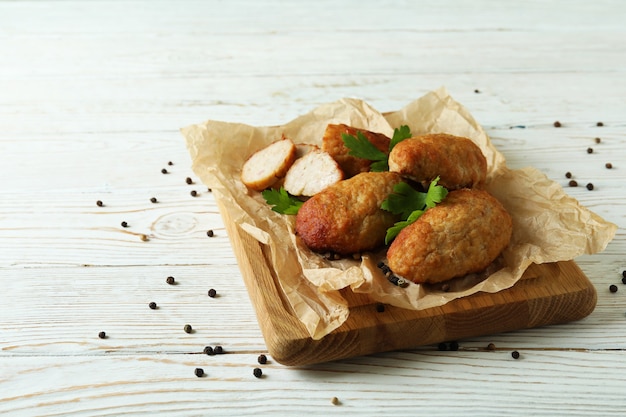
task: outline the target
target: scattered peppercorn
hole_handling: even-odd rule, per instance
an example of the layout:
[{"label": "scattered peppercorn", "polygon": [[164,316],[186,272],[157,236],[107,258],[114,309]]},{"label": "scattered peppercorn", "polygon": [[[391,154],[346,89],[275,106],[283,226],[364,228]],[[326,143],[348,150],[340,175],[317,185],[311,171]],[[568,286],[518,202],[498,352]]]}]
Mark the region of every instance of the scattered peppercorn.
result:
[{"label": "scattered peppercorn", "polygon": [[600,127],[604,126],[603,122],[598,122],[597,121],[596,126]]},{"label": "scattered peppercorn", "polygon": [[210,188],[207,189],[208,192],[212,192],[212,189]]},{"label": "scattered peppercorn", "polygon": [[205,346],[203,350],[203,354],[204,353],[208,355],[214,355],[214,351],[212,347],[210,346]]},{"label": "scattered peppercorn", "polygon": [[595,143],[597,144],[601,143],[601,139],[600,137],[596,137],[595,139]]},{"label": "scattered peppercorn", "polygon": [[188,184],[192,184],[193,182],[193,180],[189,177],[186,178],[186,183]]},{"label": "scattered peppercorn", "polygon": [[196,192],[198,191],[192,190],[190,193],[191,196],[196,197],[198,193]]},{"label": "scattered peppercorn", "polygon": [[208,296],[212,298],[214,298],[217,294],[216,290],[212,288],[208,290]]},{"label": "scattered peppercorn", "polygon": [[577,181],[573,180],[570,180],[568,184],[569,184],[570,187],[577,187],[578,185]]},{"label": "scattered peppercorn", "polygon": [[568,178],[568,179],[572,177],[572,176],[571,172],[567,171],[569,172],[566,172],[565,177]]},{"label": "scattered peppercorn", "polygon": [[622,277],[621,282],[624,284],[626,284],[626,277]]},{"label": "scattered peppercorn", "polygon": [[175,283],[175,278],[172,276],[168,276],[166,279],[166,283],[170,285],[174,285]]},{"label": "scattered peppercorn", "polygon": [[622,275],[625,279],[626,277],[626,271],[625,269],[622,273]]},{"label": "scattered peppercorn", "polygon": [[560,122],[558,121],[556,121],[553,123],[554,127],[558,127],[557,128],[562,126]]},{"label": "scattered peppercorn", "polygon": [[263,354],[260,354],[257,359],[258,363],[263,365],[267,363],[267,356]]},{"label": "scattered peppercorn", "polygon": [[153,203],[157,203],[157,199],[154,197],[153,197],[149,200]]},{"label": "scattered peppercorn", "polygon": [[107,337],[105,332],[104,331],[100,331],[102,332],[99,332],[98,337],[101,339],[105,339]]},{"label": "scattered peppercorn", "polygon": [[441,351],[446,351],[447,349],[447,344],[443,342],[442,342],[438,344],[438,350]]},{"label": "scattered peppercorn", "polygon": [[184,331],[189,334],[190,332],[191,334],[193,330],[191,325],[187,324],[184,327]]},{"label": "scattered peppercorn", "polygon": [[210,237],[214,237],[214,231],[212,230],[208,230],[207,232],[207,236]]},{"label": "scattered peppercorn", "polygon": [[256,378],[261,378],[263,374],[262,370],[259,368],[255,368],[254,367],[253,374]]},{"label": "scattered peppercorn", "polygon": [[167,174],[168,173],[167,169],[163,168],[161,171],[162,174]]},{"label": "scattered peppercorn", "polygon": [[520,353],[517,351],[513,351],[511,354],[512,358],[515,359],[519,359],[520,357]]},{"label": "scattered peppercorn", "polygon": [[156,310],[157,306],[156,302],[150,302],[149,304],[149,308],[154,310],[155,308]]},{"label": "scattered peppercorn", "polygon": [[195,368],[194,374],[198,377],[202,377],[204,376],[204,372],[202,368]]},{"label": "scattered peppercorn", "polygon": [[449,349],[452,351],[458,351],[459,347],[459,346],[458,342],[454,341],[453,341],[449,343]]},{"label": "scattered peppercorn", "polygon": [[587,189],[589,190],[593,190],[594,188],[594,187],[592,183],[588,183],[586,186]]},{"label": "scattered peppercorn", "polygon": [[140,238],[143,241],[147,241],[149,240],[147,235],[143,234],[142,235],[141,233]]},{"label": "scattered peppercorn", "polygon": [[338,405],[339,403],[339,399],[336,397],[332,397],[331,400],[331,404],[334,405]]},{"label": "scattered peppercorn", "polygon": [[613,168],[612,163],[606,163],[605,166],[607,169],[611,169]]},{"label": "scattered peppercorn", "polygon": [[128,227],[128,223],[126,221],[122,221],[121,224],[122,227],[124,228]]},{"label": "scattered peppercorn", "polygon": [[612,284],[612,285],[609,286],[609,289],[611,293],[616,293],[618,291],[618,287],[617,286]]},{"label": "scattered peppercorn", "polygon": [[476,90],[475,88],[474,93],[478,93],[477,94],[481,92],[477,89]]},{"label": "scattered peppercorn", "polygon": [[487,350],[492,351],[493,351],[497,348],[496,347],[494,343],[489,343],[487,346]]},{"label": "scattered peppercorn", "polygon": [[217,354],[222,354],[224,353],[223,350],[222,346],[218,345],[217,344],[214,348],[214,353]]},{"label": "scattered peppercorn", "polygon": [[446,283],[442,285],[441,290],[444,292],[448,292],[450,289],[450,285],[447,283]]},{"label": "scattered peppercorn", "polygon": [[384,312],[385,310],[385,305],[381,303],[377,303],[376,306],[376,311],[380,313]]},{"label": "scattered peppercorn", "polygon": [[100,207],[104,206],[104,204],[101,200],[97,200],[96,204],[99,208]]},{"label": "scattered peppercorn", "polygon": [[587,152],[588,154],[592,154],[593,152],[593,148],[589,147],[588,149],[587,147]]}]

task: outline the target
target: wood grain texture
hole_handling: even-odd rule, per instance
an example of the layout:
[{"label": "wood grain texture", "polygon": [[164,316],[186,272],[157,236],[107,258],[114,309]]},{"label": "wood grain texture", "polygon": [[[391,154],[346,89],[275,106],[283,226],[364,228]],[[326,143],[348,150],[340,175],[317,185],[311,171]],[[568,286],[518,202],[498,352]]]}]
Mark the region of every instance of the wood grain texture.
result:
[{"label": "wood grain texture", "polygon": [[[626,288],[620,283],[626,249],[626,127],[625,4],[619,0],[498,2],[492,0],[419,2],[388,0],[380,2],[247,0],[223,1],[0,1],[0,412],[3,416],[236,415],[409,415],[474,416],[527,415],[621,416],[626,408],[623,357],[626,346]],[[322,104],[344,97],[361,97],[381,111],[395,110],[442,84],[482,124],[512,169],[533,165],[566,187],[568,170],[581,185],[566,192],[621,228],[605,252],[575,260],[598,292],[594,313],[577,322],[461,339],[459,352],[441,352],[433,345],[300,367],[284,367],[271,358],[261,380],[251,376],[258,354],[268,352],[215,200],[206,192],[192,199],[185,178],[193,173],[179,128],[208,119],[263,125],[282,124]],[[205,345],[223,344],[226,355],[208,357],[199,353]],[[171,288],[163,282],[166,276],[175,275],[180,284]],[[204,294],[211,285],[221,296],[211,300]],[[195,366],[204,366],[207,378],[193,376]],[[185,323],[192,323],[197,333],[183,333]],[[512,349],[522,352],[517,362],[510,357]],[[149,310],[149,301],[158,302],[160,309]],[[217,235],[209,240],[205,230],[214,229]],[[101,329],[111,337],[98,340]],[[497,351],[485,351],[490,342]]]}]

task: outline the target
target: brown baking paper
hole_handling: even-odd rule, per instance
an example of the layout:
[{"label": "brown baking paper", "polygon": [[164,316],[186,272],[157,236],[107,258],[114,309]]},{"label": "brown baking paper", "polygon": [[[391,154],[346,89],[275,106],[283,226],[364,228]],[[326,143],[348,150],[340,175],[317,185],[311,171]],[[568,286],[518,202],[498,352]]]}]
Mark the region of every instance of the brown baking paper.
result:
[{"label": "brown baking paper", "polygon": [[[324,105],[282,126],[260,127],[216,121],[209,121],[182,129],[193,163],[194,172],[215,194],[236,224],[271,250],[271,265],[294,312],[314,339],[321,338],[340,326],[350,314],[348,303],[339,291],[348,287],[354,292],[366,294],[373,300],[408,309],[423,309],[442,305],[454,299],[481,291],[493,293],[510,287],[518,281],[529,265],[573,259],[580,255],[601,252],[616,234],[617,226],[604,220],[584,207],[565,193],[561,186],[534,168],[511,170],[506,167],[505,158],[492,144],[486,133],[465,108],[451,98],[445,88],[427,94],[395,112],[382,114],[363,101],[354,99],[344,99]],[[259,193],[248,190],[240,180],[241,167],[250,155],[284,136],[298,143],[320,145],[328,123],[341,123],[382,133],[391,136],[394,128],[407,124],[413,134],[442,132],[470,138],[480,147],[488,162],[487,190],[499,199],[513,217],[513,235],[509,245],[498,259],[482,274],[475,274],[450,281],[445,291],[439,286],[411,284],[404,289],[390,283],[375,265],[385,256],[384,249],[377,253],[363,254],[361,260],[348,259],[329,261],[305,247],[294,233],[294,216],[282,215],[271,210]]]}]

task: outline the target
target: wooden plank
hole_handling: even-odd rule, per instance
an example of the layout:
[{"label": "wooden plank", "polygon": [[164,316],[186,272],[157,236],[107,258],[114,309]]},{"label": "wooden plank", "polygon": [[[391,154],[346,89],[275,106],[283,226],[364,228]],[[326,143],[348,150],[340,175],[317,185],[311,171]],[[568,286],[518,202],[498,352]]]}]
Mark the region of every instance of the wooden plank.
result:
[{"label": "wooden plank", "polygon": [[[510,347],[503,346],[493,351],[488,350],[445,352],[429,349],[385,354],[295,368],[281,366],[270,357],[267,365],[261,366],[256,361],[259,352],[215,356],[180,354],[155,355],[137,354],[100,357],[76,356],[0,357],[0,415],[21,417],[155,415],[181,416],[216,415],[256,416],[261,415],[300,415],[305,409],[309,415],[364,415],[413,415],[418,409],[420,414],[480,416],[489,415],[514,415],[623,416],[623,390],[626,385],[626,367],[622,351],[520,350],[520,359],[512,360]],[[256,367],[263,368],[263,379],[254,378],[251,371]],[[194,374],[195,367],[202,367],[207,375],[198,379]],[[332,396],[340,401],[336,406],[331,403]]]},{"label": "wooden plank", "polygon": [[597,297],[595,288],[573,261],[531,266],[527,272],[528,279],[523,279],[512,288],[493,294],[480,293],[453,301],[441,307],[415,311],[386,306],[384,312],[377,312],[375,303],[352,305],[348,319],[340,327],[321,339],[313,340],[299,320],[292,314],[264,252],[264,246],[238,227],[230,218],[227,210],[219,206],[224,220],[270,354],[281,364],[298,365],[322,362],[393,350],[413,348],[418,346],[489,334],[578,320],[590,314],[596,306]]}]

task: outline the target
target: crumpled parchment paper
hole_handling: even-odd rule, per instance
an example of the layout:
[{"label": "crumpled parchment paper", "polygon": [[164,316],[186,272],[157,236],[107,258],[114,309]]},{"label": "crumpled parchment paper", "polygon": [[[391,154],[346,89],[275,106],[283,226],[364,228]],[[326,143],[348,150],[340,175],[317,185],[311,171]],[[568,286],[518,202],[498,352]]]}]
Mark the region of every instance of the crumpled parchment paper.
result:
[{"label": "crumpled parchment paper", "polygon": [[[582,206],[556,183],[534,168],[511,170],[506,167],[505,158],[492,144],[488,136],[466,109],[452,98],[443,87],[410,103],[399,111],[383,114],[359,99],[344,99],[321,106],[281,126],[259,127],[211,120],[181,129],[193,162],[193,171],[216,195],[235,223],[256,239],[270,248],[271,265],[294,312],[314,339],[321,338],[341,325],[350,313],[349,304],[339,291],[349,287],[353,292],[367,294],[372,300],[408,309],[423,309],[442,305],[454,299],[481,291],[493,293],[510,287],[519,280],[529,265],[573,259],[580,255],[601,252],[614,237],[617,227]],[[480,147],[488,162],[487,190],[501,201],[513,218],[513,234],[509,246],[485,273],[452,280],[445,290],[438,286],[410,284],[406,289],[390,284],[375,264],[385,256],[384,249],[376,253],[364,254],[361,260],[348,259],[329,261],[307,249],[293,233],[295,217],[278,214],[270,209],[258,192],[249,191],[240,180],[241,167],[250,155],[284,136],[298,143],[320,145],[328,123],[341,123],[382,133],[391,136],[394,128],[407,124],[413,134],[442,132],[470,138]]]}]

